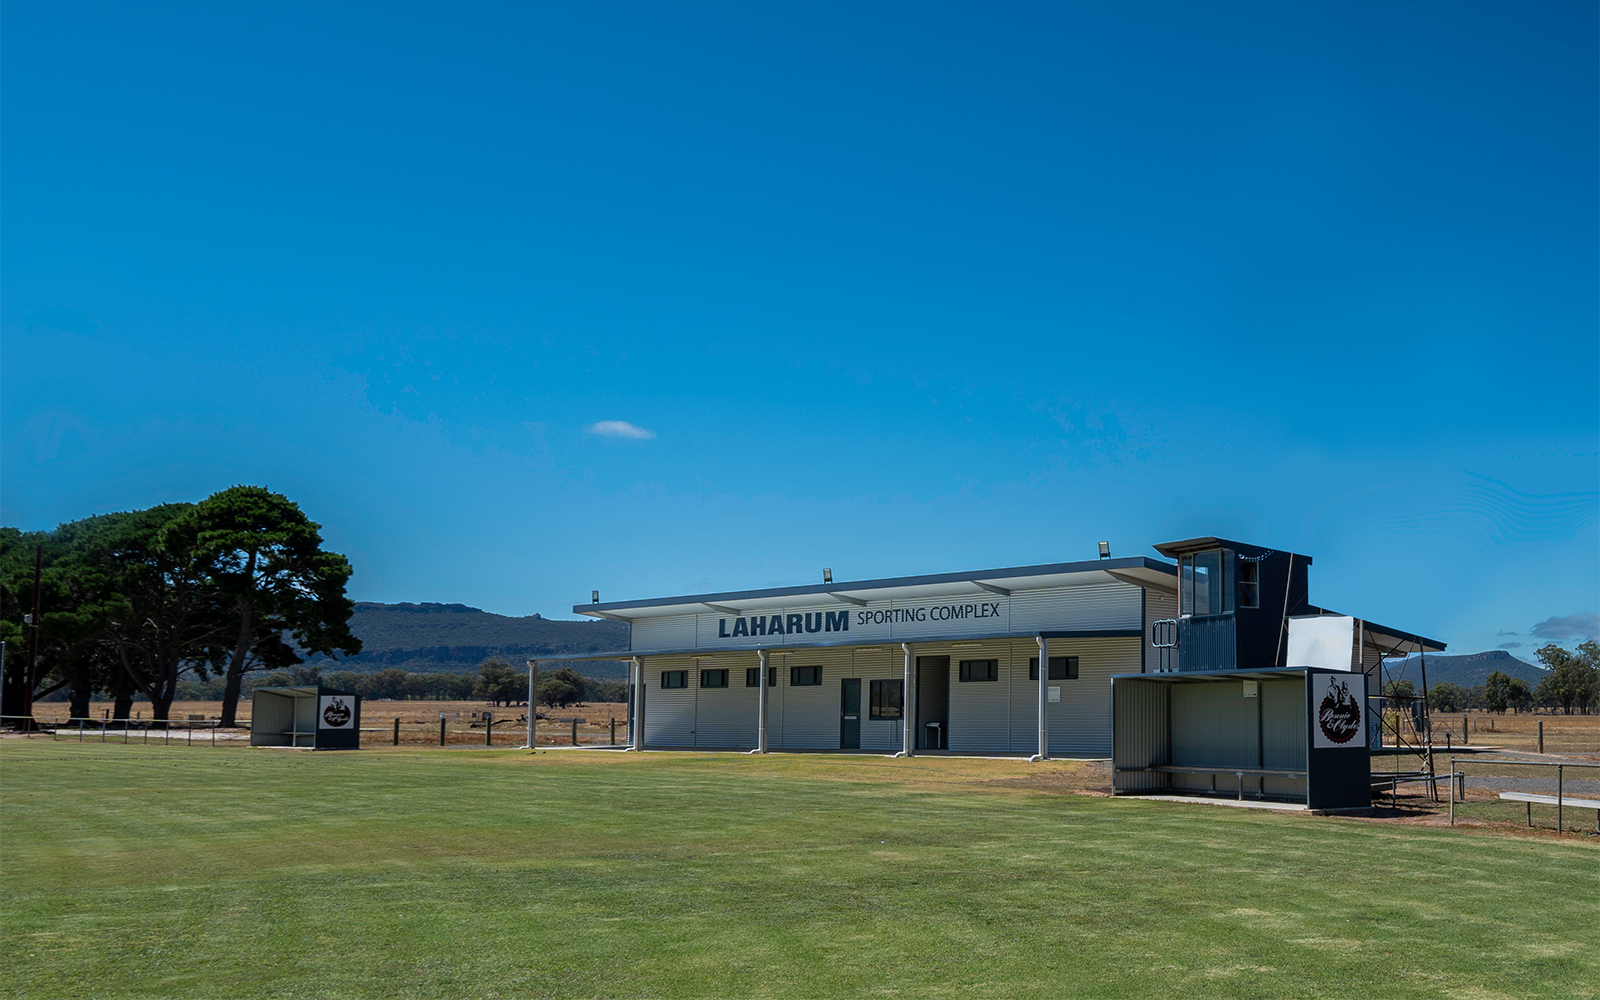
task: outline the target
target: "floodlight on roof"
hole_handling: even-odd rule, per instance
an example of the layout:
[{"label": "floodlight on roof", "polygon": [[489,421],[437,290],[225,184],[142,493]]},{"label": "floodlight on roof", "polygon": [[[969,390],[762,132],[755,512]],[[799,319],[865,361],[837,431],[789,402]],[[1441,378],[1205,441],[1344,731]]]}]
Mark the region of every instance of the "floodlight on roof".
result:
[{"label": "floodlight on roof", "polygon": [[1110,559],[1110,549],[1108,541],[1101,541],[1098,543],[1099,553],[1099,557],[1102,559]]}]

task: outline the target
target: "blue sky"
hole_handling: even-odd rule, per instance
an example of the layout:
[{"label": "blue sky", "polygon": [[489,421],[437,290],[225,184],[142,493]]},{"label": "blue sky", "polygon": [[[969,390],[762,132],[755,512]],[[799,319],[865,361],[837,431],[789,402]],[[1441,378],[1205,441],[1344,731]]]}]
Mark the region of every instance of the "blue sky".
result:
[{"label": "blue sky", "polygon": [[1593,3],[1068,4],[88,5],[10,2],[3,31],[0,263],[0,516],[25,529],[257,483],[293,496],[353,560],[359,600],[462,602],[506,614],[565,616],[596,587],[608,599],[810,583],[825,565],[845,579],[1091,558],[1100,538],[1126,556],[1173,538],[1215,533],[1312,554],[1315,601],[1472,650],[1590,637],[1600,608],[1600,335],[1597,331],[1597,18]]}]

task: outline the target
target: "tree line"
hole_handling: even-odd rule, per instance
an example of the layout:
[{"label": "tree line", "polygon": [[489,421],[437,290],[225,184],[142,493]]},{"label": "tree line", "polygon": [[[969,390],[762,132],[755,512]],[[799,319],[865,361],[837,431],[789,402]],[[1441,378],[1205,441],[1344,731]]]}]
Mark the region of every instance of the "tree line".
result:
[{"label": "tree line", "polygon": [[65,689],[73,717],[84,717],[96,692],[111,697],[113,718],[126,719],[137,694],[149,700],[153,719],[166,721],[182,680],[221,679],[224,725],[233,725],[246,673],[300,666],[304,652],[355,655],[362,645],[347,628],[354,604],[344,593],[352,570],[344,555],[323,550],[319,526],[286,497],[261,487],[235,486],[195,503],[173,503],[68,522],[46,533],[0,527],[0,639],[6,642],[5,670],[0,680],[0,715],[27,715],[32,701]]},{"label": "tree line", "polygon": [[[526,704],[527,682],[525,668],[520,670],[501,658],[483,660],[477,673],[408,672],[392,668],[370,672],[339,670],[323,672],[318,664],[294,666],[244,678],[240,698],[248,698],[256,688],[321,685],[359,695],[365,700],[460,701],[477,700],[513,706]],[[629,700],[626,683],[583,676],[571,668],[540,672],[537,699],[543,706],[562,707],[577,703],[622,702]],[[187,678],[178,682],[175,700],[213,701],[222,699],[226,683],[221,677],[201,679]]]},{"label": "tree line", "polygon": [[[1553,644],[1540,648],[1536,655],[1549,671],[1535,686],[1497,670],[1491,673],[1483,684],[1468,688],[1446,680],[1429,686],[1427,694],[1430,710],[1452,713],[1475,709],[1503,713],[1508,710],[1525,711],[1535,708],[1548,708],[1568,714],[1589,714],[1600,711],[1600,642],[1588,640],[1571,652]],[[1394,697],[1413,697],[1417,693],[1413,681],[1402,680],[1386,683],[1384,693]]]}]

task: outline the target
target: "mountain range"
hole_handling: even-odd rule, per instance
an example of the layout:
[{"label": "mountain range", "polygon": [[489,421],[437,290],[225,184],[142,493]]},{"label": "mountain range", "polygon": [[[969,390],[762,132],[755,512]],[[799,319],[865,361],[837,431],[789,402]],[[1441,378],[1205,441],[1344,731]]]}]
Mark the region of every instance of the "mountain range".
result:
[{"label": "mountain range", "polygon": [[[350,622],[351,631],[363,642],[363,652],[353,657],[307,657],[327,670],[340,669],[367,672],[390,668],[422,673],[474,671],[485,658],[501,657],[520,667],[526,659],[541,656],[617,651],[628,648],[628,626],[608,620],[551,620],[541,616],[509,617],[460,604],[358,602]],[[1467,688],[1481,686],[1495,669],[1536,686],[1546,671],[1500,649],[1472,654],[1427,656],[1426,664],[1429,685],[1449,681]],[[575,665],[584,675],[599,678],[626,678],[627,666],[621,660],[583,662]],[[1418,657],[1388,662],[1386,670],[1387,679],[1410,679],[1420,689],[1421,671]]]},{"label": "mountain range", "polygon": [[[1489,674],[1497,670],[1515,678],[1523,679],[1534,688],[1548,671],[1543,668],[1517,658],[1501,649],[1462,655],[1430,655],[1426,657],[1427,680],[1430,686],[1446,680],[1468,689],[1484,684]],[[1414,656],[1401,660],[1386,661],[1385,676],[1388,680],[1406,679],[1411,681],[1417,690],[1421,690],[1421,658]]]},{"label": "mountain range", "polygon": [[[354,657],[307,656],[307,662],[318,664],[326,671],[338,669],[365,672],[394,668],[420,673],[474,671],[485,658],[501,657],[520,667],[528,657],[626,650],[629,639],[628,625],[606,620],[550,620],[541,616],[509,617],[460,604],[357,602],[349,624],[352,633],[362,641],[363,651]],[[584,675],[600,678],[622,678],[628,675],[623,661],[595,661],[576,664]]]}]

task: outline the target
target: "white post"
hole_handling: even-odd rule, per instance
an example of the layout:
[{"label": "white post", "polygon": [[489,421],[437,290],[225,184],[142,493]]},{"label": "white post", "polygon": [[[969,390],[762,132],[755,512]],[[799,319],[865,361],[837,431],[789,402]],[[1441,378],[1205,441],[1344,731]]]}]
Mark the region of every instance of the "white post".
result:
[{"label": "white post", "polygon": [[769,650],[759,649],[758,654],[758,736],[757,748],[752,752],[763,754],[768,750],[767,722],[768,716],[768,690]]},{"label": "white post", "polygon": [[1041,634],[1037,639],[1039,649],[1038,688],[1038,753],[1031,760],[1040,761],[1049,760],[1048,735],[1048,691],[1049,669],[1049,640]]},{"label": "white post", "polygon": [[915,665],[913,647],[911,643],[902,643],[904,654],[904,667],[902,699],[903,746],[901,756],[909,757],[914,756],[915,743],[913,683]]},{"label": "white post", "polygon": [[539,673],[539,666],[529,659],[528,664],[528,749],[534,750],[533,738],[538,734],[539,699],[535,697],[538,693]]},{"label": "white post", "polygon": [[630,750],[641,751],[644,747],[644,678],[641,658],[633,657],[631,661],[634,678],[633,728]]}]

